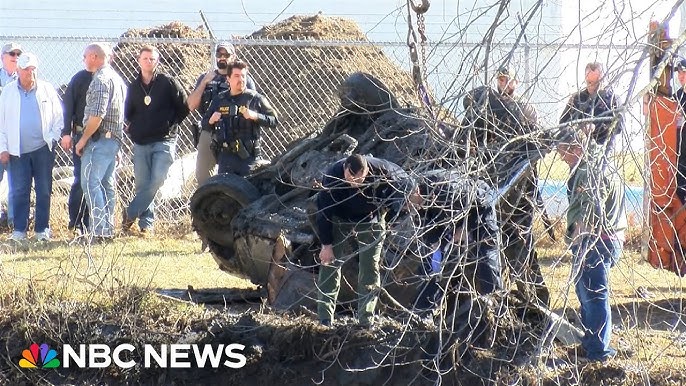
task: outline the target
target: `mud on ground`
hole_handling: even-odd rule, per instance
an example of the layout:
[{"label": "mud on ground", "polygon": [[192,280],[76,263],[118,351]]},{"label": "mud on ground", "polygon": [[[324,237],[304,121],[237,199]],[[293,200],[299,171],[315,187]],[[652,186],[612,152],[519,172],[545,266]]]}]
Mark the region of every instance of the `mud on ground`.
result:
[{"label": "mud on ground", "polygon": [[[539,352],[537,342],[542,330],[529,330],[526,326],[535,324],[537,315],[530,314],[522,319],[523,308],[512,303],[511,312],[490,315],[487,322],[498,331],[487,339],[471,339],[474,344],[467,346],[452,340],[446,329],[437,328],[425,320],[412,319],[397,310],[393,319],[385,317],[371,328],[362,328],[349,316],[344,316],[331,328],[323,327],[308,313],[275,313],[259,303],[200,308],[187,308],[184,316],[176,310],[179,304],[135,288],[113,297],[111,307],[105,308],[90,304],[69,302],[45,305],[35,318],[13,318],[9,312],[0,317],[0,336],[5,345],[0,356],[0,384],[68,384],[81,385],[104,384],[189,385],[202,384],[259,385],[288,385],[321,384],[325,385],[434,384],[440,372],[442,385],[673,385],[686,380],[677,363],[670,369],[647,369],[645,360],[618,358],[603,364],[576,363],[558,343],[552,352]],[[102,369],[22,369],[17,366],[22,351],[30,341],[47,343],[60,351],[61,344],[104,343],[113,348],[127,342],[140,350],[122,359],[135,361],[136,365],[128,370],[112,366]],[[180,343],[210,345],[237,343],[245,345],[246,366],[239,369],[224,367],[179,369],[143,368],[140,348],[145,344],[155,345]],[[443,355],[437,357],[431,354],[440,345]]]}]

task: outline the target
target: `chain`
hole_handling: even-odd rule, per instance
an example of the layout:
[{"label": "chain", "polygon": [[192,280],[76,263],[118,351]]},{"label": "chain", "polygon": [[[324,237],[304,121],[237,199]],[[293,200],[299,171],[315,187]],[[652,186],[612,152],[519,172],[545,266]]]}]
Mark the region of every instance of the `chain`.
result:
[{"label": "chain", "polygon": [[427,60],[426,51],[426,47],[427,39],[425,33],[426,26],[425,25],[425,15],[422,13],[417,15],[417,26],[418,32],[420,36],[420,42],[421,56],[422,62],[421,69],[423,70],[421,78],[424,83],[426,82],[426,64]]},{"label": "chain", "polygon": [[[421,5],[415,5],[413,0],[408,0],[408,14],[407,18],[408,24],[408,29],[407,42],[410,53],[410,58],[412,62],[412,74],[413,80],[417,89],[418,97],[433,117],[432,104],[431,99],[426,87],[426,75],[425,73],[427,60],[426,49],[427,38],[425,33],[426,29],[425,18],[425,14],[429,7],[429,0],[422,0]],[[419,42],[412,21],[412,10],[417,14],[417,28],[416,30],[419,34]],[[421,64],[419,57],[421,53]],[[420,45],[418,53],[418,44]]]}]

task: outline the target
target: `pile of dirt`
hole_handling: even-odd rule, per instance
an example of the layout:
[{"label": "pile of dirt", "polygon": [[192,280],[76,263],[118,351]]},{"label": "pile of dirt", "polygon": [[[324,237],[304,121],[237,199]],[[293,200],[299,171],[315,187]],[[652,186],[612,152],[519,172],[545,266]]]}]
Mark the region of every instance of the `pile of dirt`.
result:
[{"label": "pile of dirt", "polygon": [[173,22],[162,26],[143,29],[130,29],[121,36],[124,41],[119,43],[113,48],[114,54],[112,65],[124,78],[128,83],[132,82],[138,74],[139,68],[137,61],[140,48],[145,45],[154,45],[160,52],[160,70],[178,79],[188,92],[192,90],[199,75],[208,70],[211,50],[207,44],[181,44],[173,42],[154,43],[155,39],[209,39],[209,34],[202,26],[194,29],[179,22]]},{"label": "pile of dirt", "polygon": [[366,41],[365,37],[354,22],[348,19],[337,17],[327,17],[320,14],[312,16],[294,16],[274,25],[266,26],[250,35],[251,38],[301,40],[305,39],[326,40],[353,41]]},{"label": "pile of dirt", "polygon": [[[264,27],[246,37],[256,41],[236,46],[239,57],[249,63],[251,76],[257,81],[259,91],[267,96],[279,113],[280,124],[276,129],[265,132],[264,151],[271,158],[281,153],[288,144],[309,134],[321,130],[339,106],[338,89],[342,81],[353,72],[362,71],[372,74],[386,84],[402,105],[412,104],[415,98],[410,75],[390,60],[382,50],[368,42],[356,23],[348,19],[317,15],[313,16],[294,16],[276,24]],[[193,89],[198,77],[209,69],[213,61],[212,53],[213,47],[207,44],[169,42],[163,39],[209,39],[207,31],[201,27],[193,29],[177,21],[166,25],[143,29],[131,29],[122,35],[123,40],[114,47],[113,67],[130,83],[138,73],[137,57],[139,49],[145,44],[153,44],[161,53],[161,70],[178,79],[189,94]],[[188,138],[183,138],[179,148],[181,155],[193,150]],[[197,114],[193,114],[186,125],[199,118]],[[162,43],[155,43],[155,39],[162,39]]]},{"label": "pile of dirt", "polygon": [[[274,25],[263,28],[249,36],[255,39],[278,39],[277,44],[263,45],[246,45],[240,48],[238,55],[252,65],[252,74],[261,89],[279,111],[280,125],[268,134],[273,143],[266,142],[272,156],[282,151],[285,145],[309,133],[318,132],[335,112],[340,103],[338,97],[339,87],[342,81],[354,72],[363,71],[381,80],[398,99],[402,105],[410,105],[416,99],[410,75],[390,60],[380,48],[369,43],[360,29],[355,23],[346,19],[318,16],[294,16]],[[322,42],[334,40],[341,43],[333,45]]]}]

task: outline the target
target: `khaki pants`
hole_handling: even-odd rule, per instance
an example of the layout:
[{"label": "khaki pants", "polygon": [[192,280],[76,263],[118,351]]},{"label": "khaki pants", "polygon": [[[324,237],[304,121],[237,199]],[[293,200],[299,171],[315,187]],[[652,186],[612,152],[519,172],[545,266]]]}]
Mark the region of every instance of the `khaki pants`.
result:
[{"label": "khaki pants", "polygon": [[198,186],[200,186],[208,179],[209,179],[217,163],[217,161],[214,153],[211,149],[211,133],[205,130],[201,130],[197,147],[196,170],[195,174]]},{"label": "khaki pants", "polygon": [[[358,317],[361,324],[370,324],[378,301],[378,292],[371,288],[380,286],[380,260],[385,234],[385,225],[383,221],[375,223],[346,223],[334,221],[333,228],[333,248],[335,260],[333,264],[327,266],[321,265],[319,271],[319,277],[318,284],[320,292],[318,307],[318,316],[320,320],[328,320],[333,321],[335,308],[341,282],[341,265],[357,252],[359,256],[359,266],[357,291],[358,295]],[[355,242],[356,248],[352,255],[345,255],[345,246],[352,238]]]}]

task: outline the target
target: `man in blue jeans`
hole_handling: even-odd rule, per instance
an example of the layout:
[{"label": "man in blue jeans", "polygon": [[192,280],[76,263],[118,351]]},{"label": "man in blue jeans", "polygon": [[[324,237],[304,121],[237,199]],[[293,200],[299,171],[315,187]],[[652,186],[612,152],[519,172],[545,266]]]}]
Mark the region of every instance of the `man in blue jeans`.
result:
[{"label": "man in blue jeans", "polygon": [[579,130],[573,140],[558,145],[558,152],[570,168],[570,174],[567,184],[568,206],[566,238],[574,255],[575,283],[576,294],[581,304],[580,314],[585,334],[582,340],[582,354],[590,361],[604,361],[616,355],[616,350],[610,346],[612,323],[609,294],[609,271],[618,261],[622,253],[624,238],[624,231],[627,225],[625,210],[625,193],[623,184],[617,176],[617,170],[605,160],[603,152],[604,147],[599,145],[583,130]]},{"label": "man in blue jeans", "polygon": [[186,93],[178,82],[167,75],[159,72],[157,68],[160,56],[159,51],[153,46],[145,46],[140,49],[138,59],[140,71],[136,79],[129,85],[125,108],[125,119],[128,124],[126,131],[134,144],[133,158],[136,195],[123,213],[123,231],[128,231],[137,218],[141,233],[149,233],[152,229],[154,218],[154,197],[166,178],[175,157],[178,126],[189,113],[186,101]]},{"label": "man in blue jeans", "polygon": [[64,129],[63,127],[60,143],[65,152],[72,152],[73,168],[74,180],[71,187],[68,200],[68,209],[69,215],[68,230],[77,230],[82,234],[86,233],[90,219],[86,203],[81,185],[81,157],[76,154],[73,150],[74,145],[80,140],[83,130],[84,113],[86,102],[86,96],[93,74],[86,70],[81,70],[72,77],[63,96],[64,116]]},{"label": "man in blue jeans", "polygon": [[[17,62],[22,53],[22,49],[20,45],[13,42],[9,42],[2,47],[2,52],[1,56],[2,62],[2,66],[0,69],[0,93],[2,92],[2,88],[8,84],[16,80],[18,75],[17,68]],[[13,197],[13,192],[11,188],[11,177],[9,171],[6,166],[0,163],[0,181],[3,181],[3,174],[6,170],[7,186],[8,190],[7,199],[7,209],[6,213],[2,213],[0,216],[5,216],[2,223],[6,222],[9,229],[13,229],[13,211],[12,207]]]},{"label": "man in blue jeans", "polygon": [[50,237],[49,221],[52,184],[52,171],[54,164],[54,147],[62,129],[62,107],[58,96],[53,86],[49,83],[36,78],[38,63],[36,55],[24,52],[17,62],[18,70],[18,79],[5,86],[0,98],[0,162],[8,167],[12,176],[10,189],[14,192],[12,205],[14,213],[14,230],[10,239],[22,243],[27,237],[30,206],[31,184],[35,184],[36,204],[34,230],[37,241],[48,241]]},{"label": "man in blue jeans", "polygon": [[89,210],[91,241],[100,242],[110,240],[114,237],[113,219],[115,204],[114,172],[116,156],[120,149],[123,134],[124,118],[124,105],[126,94],[126,86],[121,78],[108,63],[112,53],[110,47],[102,43],[92,43],[84,49],[84,62],[86,70],[93,72],[93,78],[88,89],[84,114],[84,128],[81,139],[76,144],[75,151],[81,158],[82,163],[81,182]]}]

